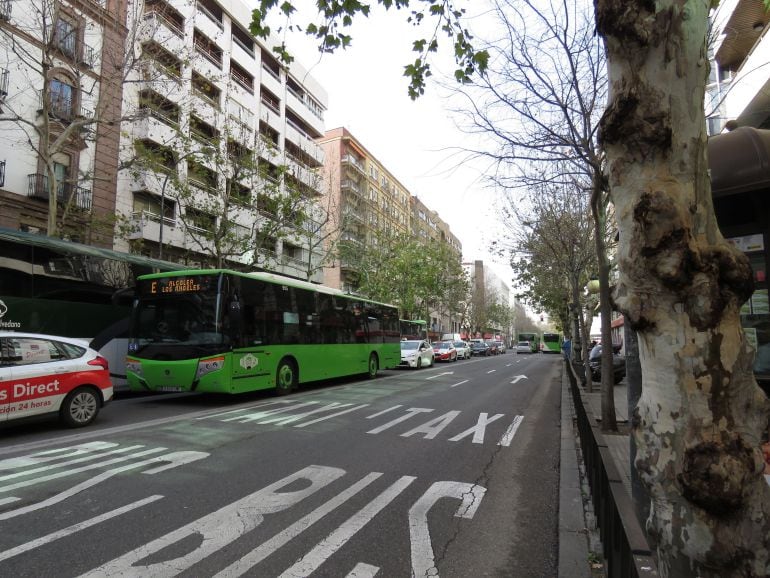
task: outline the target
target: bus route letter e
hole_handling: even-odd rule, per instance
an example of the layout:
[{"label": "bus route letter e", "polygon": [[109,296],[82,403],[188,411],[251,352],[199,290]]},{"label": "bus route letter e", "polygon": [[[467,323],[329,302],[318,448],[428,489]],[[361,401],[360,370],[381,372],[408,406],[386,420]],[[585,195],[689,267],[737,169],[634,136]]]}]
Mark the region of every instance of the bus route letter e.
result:
[{"label": "bus route letter e", "polygon": [[[115,576],[173,576],[189,568],[259,526],[266,515],[284,510],[296,504],[345,474],[343,469],[311,465],[270,485],[168,534],[123,555],[83,575],[91,578]],[[141,564],[142,560],[154,555],[166,548],[196,535],[201,537],[200,545],[186,554],[177,558],[149,564]],[[296,491],[278,491],[300,480],[306,480],[309,484]]]}]

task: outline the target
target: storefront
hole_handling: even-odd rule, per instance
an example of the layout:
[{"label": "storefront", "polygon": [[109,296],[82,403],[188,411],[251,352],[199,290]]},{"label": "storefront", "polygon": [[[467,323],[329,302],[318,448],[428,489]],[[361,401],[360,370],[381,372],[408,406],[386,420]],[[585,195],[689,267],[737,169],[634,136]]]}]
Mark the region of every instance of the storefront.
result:
[{"label": "storefront", "polygon": [[767,248],[770,244],[770,131],[741,126],[731,132],[709,138],[709,163],[711,171],[712,195],[716,217],[722,234],[748,256],[754,272],[755,290],[752,296],[742,309],[741,318],[745,333],[757,348],[754,369],[756,375],[766,388],[770,381],[770,306],[768,302],[768,287],[767,274],[770,257]]}]

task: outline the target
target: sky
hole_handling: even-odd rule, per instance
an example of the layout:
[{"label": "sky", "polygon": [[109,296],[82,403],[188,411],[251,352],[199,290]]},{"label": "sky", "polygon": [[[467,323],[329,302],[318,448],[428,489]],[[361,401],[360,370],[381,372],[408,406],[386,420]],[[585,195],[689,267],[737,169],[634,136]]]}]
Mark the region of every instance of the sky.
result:
[{"label": "sky", "polygon": [[[484,168],[481,163],[462,163],[457,151],[468,138],[456,125],[447,108],[447,92],[429,78],[424,96],[413,102],[407,95],[408,80],[403,75],[403,66],[415,59],[410,43],[415,36],[403,12],[388,13],[378,10],[370,19],[358,18],[351,29],[352,46],[344,51],[320,55],[313,41],[295,33],[285,39],[290,52],[328,92],[328,108],[323,119],[327,129],[345,127],[392,173],[411,194],[415,195],[446,222],[462,244],[464,261],[481,259],[511,288],[511,269],[488,251],[490,243],[499,233],[495,193],[483,180]],[[450,74],[454,68],[445,56],[444,67]],[[433,74],[439,77],[441,61],[431,62],[440,68]]]}]

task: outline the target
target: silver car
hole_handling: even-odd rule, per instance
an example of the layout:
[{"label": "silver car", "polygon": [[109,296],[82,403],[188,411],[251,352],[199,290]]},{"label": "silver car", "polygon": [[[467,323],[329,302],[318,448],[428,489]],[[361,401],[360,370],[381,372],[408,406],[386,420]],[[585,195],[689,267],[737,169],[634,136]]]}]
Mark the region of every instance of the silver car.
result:
[{"label": "silver car", "polygon": [[404,340],[400,342],[401,344],[401,359],[400,366],[415,368],[428,367],[433,365],[434,361],[434,351],[432,347],[427,341],[421,340]]},{"label": "silver car", "polygon": [[469,359],[471,356],[471,352],[470,345],[463,341],[454,341],[454,346],[457,352],[457,359]]}]

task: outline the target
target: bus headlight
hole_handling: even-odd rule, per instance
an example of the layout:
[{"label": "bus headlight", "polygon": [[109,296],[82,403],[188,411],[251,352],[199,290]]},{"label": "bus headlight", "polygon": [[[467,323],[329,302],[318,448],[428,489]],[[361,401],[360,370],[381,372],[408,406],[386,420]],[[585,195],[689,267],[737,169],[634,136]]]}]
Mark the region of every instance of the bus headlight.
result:
[{"label": "bus headlight", "polygon": [[198,380],[202,377],[212,372],[222,369],[224,365],[225,356],[216,356],[218,357],[207,358],[199,360],[196,373],[196,380]]},{"label": "bus headlight", "polygon": [[132,358],[126,358],[126,364],[125,362],[126,372],[130,372],[135,374],[139,377],[143,377],[143,372],[142,367],[140,361]]}]

